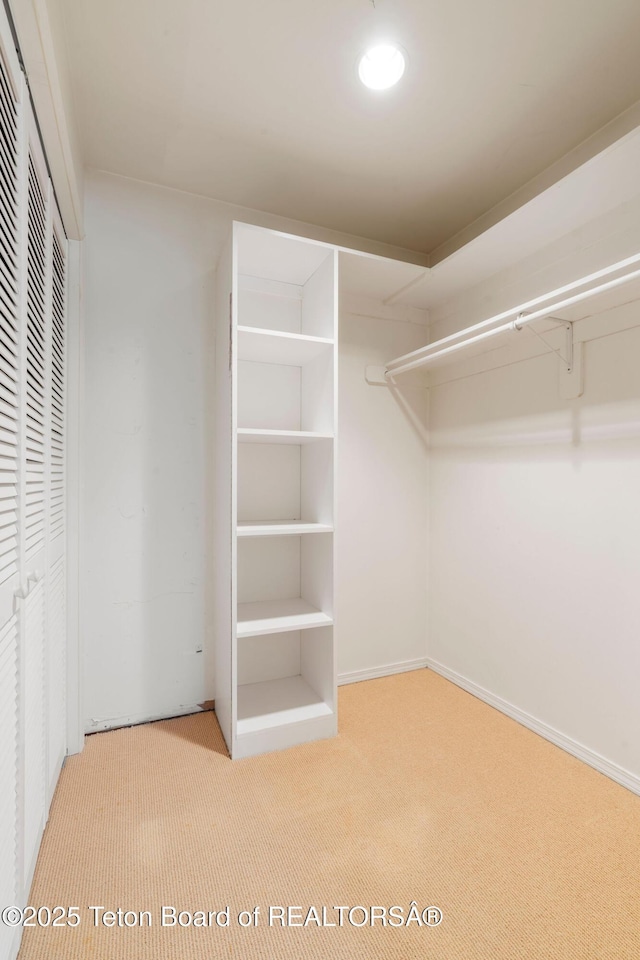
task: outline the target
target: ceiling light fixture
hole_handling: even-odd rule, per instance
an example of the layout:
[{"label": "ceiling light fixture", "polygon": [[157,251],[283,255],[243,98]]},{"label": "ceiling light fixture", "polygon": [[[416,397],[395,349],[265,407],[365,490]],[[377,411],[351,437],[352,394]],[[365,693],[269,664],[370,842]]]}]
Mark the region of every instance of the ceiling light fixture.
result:
[{"label": "ceiling light fixture", "polygon": [[401,78],[405,69],[405,57],[398,45],[390,43],[376,45],[367,50],[359,61],[358,72],[360,79],[365,86],[375,90],[382,90],[387,89],[396,84]]}]

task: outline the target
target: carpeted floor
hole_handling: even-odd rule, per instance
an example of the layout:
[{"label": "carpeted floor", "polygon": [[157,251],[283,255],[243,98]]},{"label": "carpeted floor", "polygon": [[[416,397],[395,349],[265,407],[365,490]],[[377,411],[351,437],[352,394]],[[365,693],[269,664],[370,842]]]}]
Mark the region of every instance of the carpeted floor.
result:
[{"label": "carpeted floor", "polygon": [[[227,757],[214,714],[208,713],[88,737],[84,753],[65,764],[40,854],[31,897],[31,904],[78,906],[80,926],[26,930],[19,960],[318,960],[373,958],[408,960],[523,960],[529,958],[592,960],[637,960],[640,956],[640,799],[433,673],[425,670],[344,687],[340,691],[340,735],[335,739],[233,763]],[[412,900],[420,909],[437,906],[444,916],[440,925],[383,926],[379,910],[373,926],[362,910],[336,911],[333,907],[401,907],[406,919]],[[229,927],[161,927],[161,906],[187,911],[229,909]],[[152,927],[94,926],[91,906],[151,913]],[[301,924],[314,906],[308,926],[269,926],[268,906],[298,907],[290,919]],[[241,927],[237,914],[260,907],[257,926]]]}]

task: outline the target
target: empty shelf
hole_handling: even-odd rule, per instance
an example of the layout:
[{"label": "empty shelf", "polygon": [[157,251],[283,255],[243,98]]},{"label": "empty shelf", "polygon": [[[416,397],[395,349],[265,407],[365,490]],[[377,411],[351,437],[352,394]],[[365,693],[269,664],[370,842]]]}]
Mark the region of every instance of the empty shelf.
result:
[{"label": "empty shelf", "polygon": [[237,629],[238,638],[278,633],[331,625],[333,621],[330,616],[314,607],[301,598],[238,604]]},{"label": "empty shelf", "polygon": [[237,433],[238,442],[243,443],[299,444],[307,444],[318,440],[331,439],[333,434],[303,431],[260,429],[238,428]]},{"label": "empty shelf", "polygon": [[242,326],[238,326],[238,356],[239,360],[297,366],[301,366],[315,358],[333,346],[333,340]]},{"label": "empty shelf", "polygon": [[301,676],[296,676],[238,686],[237,731],[238,736],[292,723],[328,716],[332,714],[331,707],[317,695]]},{"label": "empty shelf", "polygon": [[305,534],[322,533],[329,533],[333,531],[332,525],[316,523],[309,523],[298,521],[276,521],[278,522],[238,523],[237,528],[237,537],[277,536],[297,536]]}]

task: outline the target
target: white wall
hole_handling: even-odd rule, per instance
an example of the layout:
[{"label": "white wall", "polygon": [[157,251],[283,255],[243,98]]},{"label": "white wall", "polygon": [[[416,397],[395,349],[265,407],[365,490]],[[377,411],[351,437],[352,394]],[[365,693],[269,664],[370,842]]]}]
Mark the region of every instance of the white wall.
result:
[{"label": "white wall", "polygon": [[204,626],[204,520],[205,508],[204,445],[204,332],[210,316],[212,274],[222,231],[201,200],[105,175],[90,179],[86,196],[86,275],[84,447],[82,630],[85,655],[85,713],[88,729],[189,709],[204,698],[201,649]]},{"label": "white wall", "polygon": [[[585,392],[578,401],[559,400],[557,359],[547,354],[512,363],[504,350],[492,362],[506,364],[490,370],[491,361],[467,362],[437,373],[430,389],[430,612],[429,657],[434,667],[635,789],[640,790],[640,700],[636,683],[640,672],[640,508],[640,377],[640,301],[631,302],[605,312],[589,323],[591,334],[600,337],[585,344]],[[512,291],[531,291],[562,265],[548,254],[546,268],[542,258],[508,277],[497,277],[455,314],[443,306],[435,336],[489,312],[502,300],[507,279]],[[620,251],[617,240],[609,236],[612,262]],[[582,259],[586,270],[594,248],[587,248]]]},{"label": "white wall", "polygon": [[[208,604],[205,519],[207,511],[206,386],[214,266],[233,217],[248,212],[187,194],[104,174],[90,175],[86,193],[86,296],[83,512],[81,614],[85,661],[85,714],[89,730],[191,709],[211,694],[211,677],[203,684],[202,653]],[[343,313],[340,343],[340,470],[337,604],[340,621],[340,670],[351,678],[392,665],[425,662],[426,579],[426,452],[424,440],[386,390],[365,384],[364,364],[379,363],[425,342],[425,327],[393,318],[405,316],[408,310],[379,307],[383,320]],[[424,430],[425,392],[404,391],[403,398],[417,409]],[[293,224],[270,217],[268,225],[286,230]],[[365,313],[377,312],[367,303]]]},{"label": "white wall", "polygon": [[339,409],[337,617],[339,678],[344,682],[421,666],[426,664],[427,500],[425,496],[428,462],[427,437],[427,394],[423,384],[407,378],[395,395],[389,388],[367,384],[364,374],[366,364],[380,364],[425,344],[428,332],[418,324],[375,317],[375,305],[364,306],[359,314],[343,309],[340,316]]}]

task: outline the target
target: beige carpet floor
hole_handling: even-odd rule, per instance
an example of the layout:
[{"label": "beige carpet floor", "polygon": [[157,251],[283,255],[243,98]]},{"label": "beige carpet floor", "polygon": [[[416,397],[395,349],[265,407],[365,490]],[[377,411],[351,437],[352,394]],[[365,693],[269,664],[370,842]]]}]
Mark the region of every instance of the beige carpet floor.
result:
[{"label": "beige carpet floor", "polygon": [[[233,764],[227,757],[213,712],[88,737],[85,752],[65,764],[42,846],[31,896],[32,904],[79,906],[80,926],[26,930],[19,960],[280,960],[386,958],[425,960],[520,960],[524,958],[627,960],[640,959],[640,799],[433,673],[423,670],[341,688],[339,737]],[[303,922],[310,907],[327,907],[326,923],[340,921],[334,907],[402,907],[405,918],[413,900],[419,909],[436,905],[444,916],[439,926],[361,924],[364,911],[342,912],[344,926],[317,926],[312,912],[308,926],[268,926],[268,906],[300,907],[291,920]],[[229,909],[229,927],[161,927],[162,905],[186,911]],[[91,906],[151,913],[152,927],[94,926]],[[241,927],[237,914],[260,906],[257,926]]]}]

